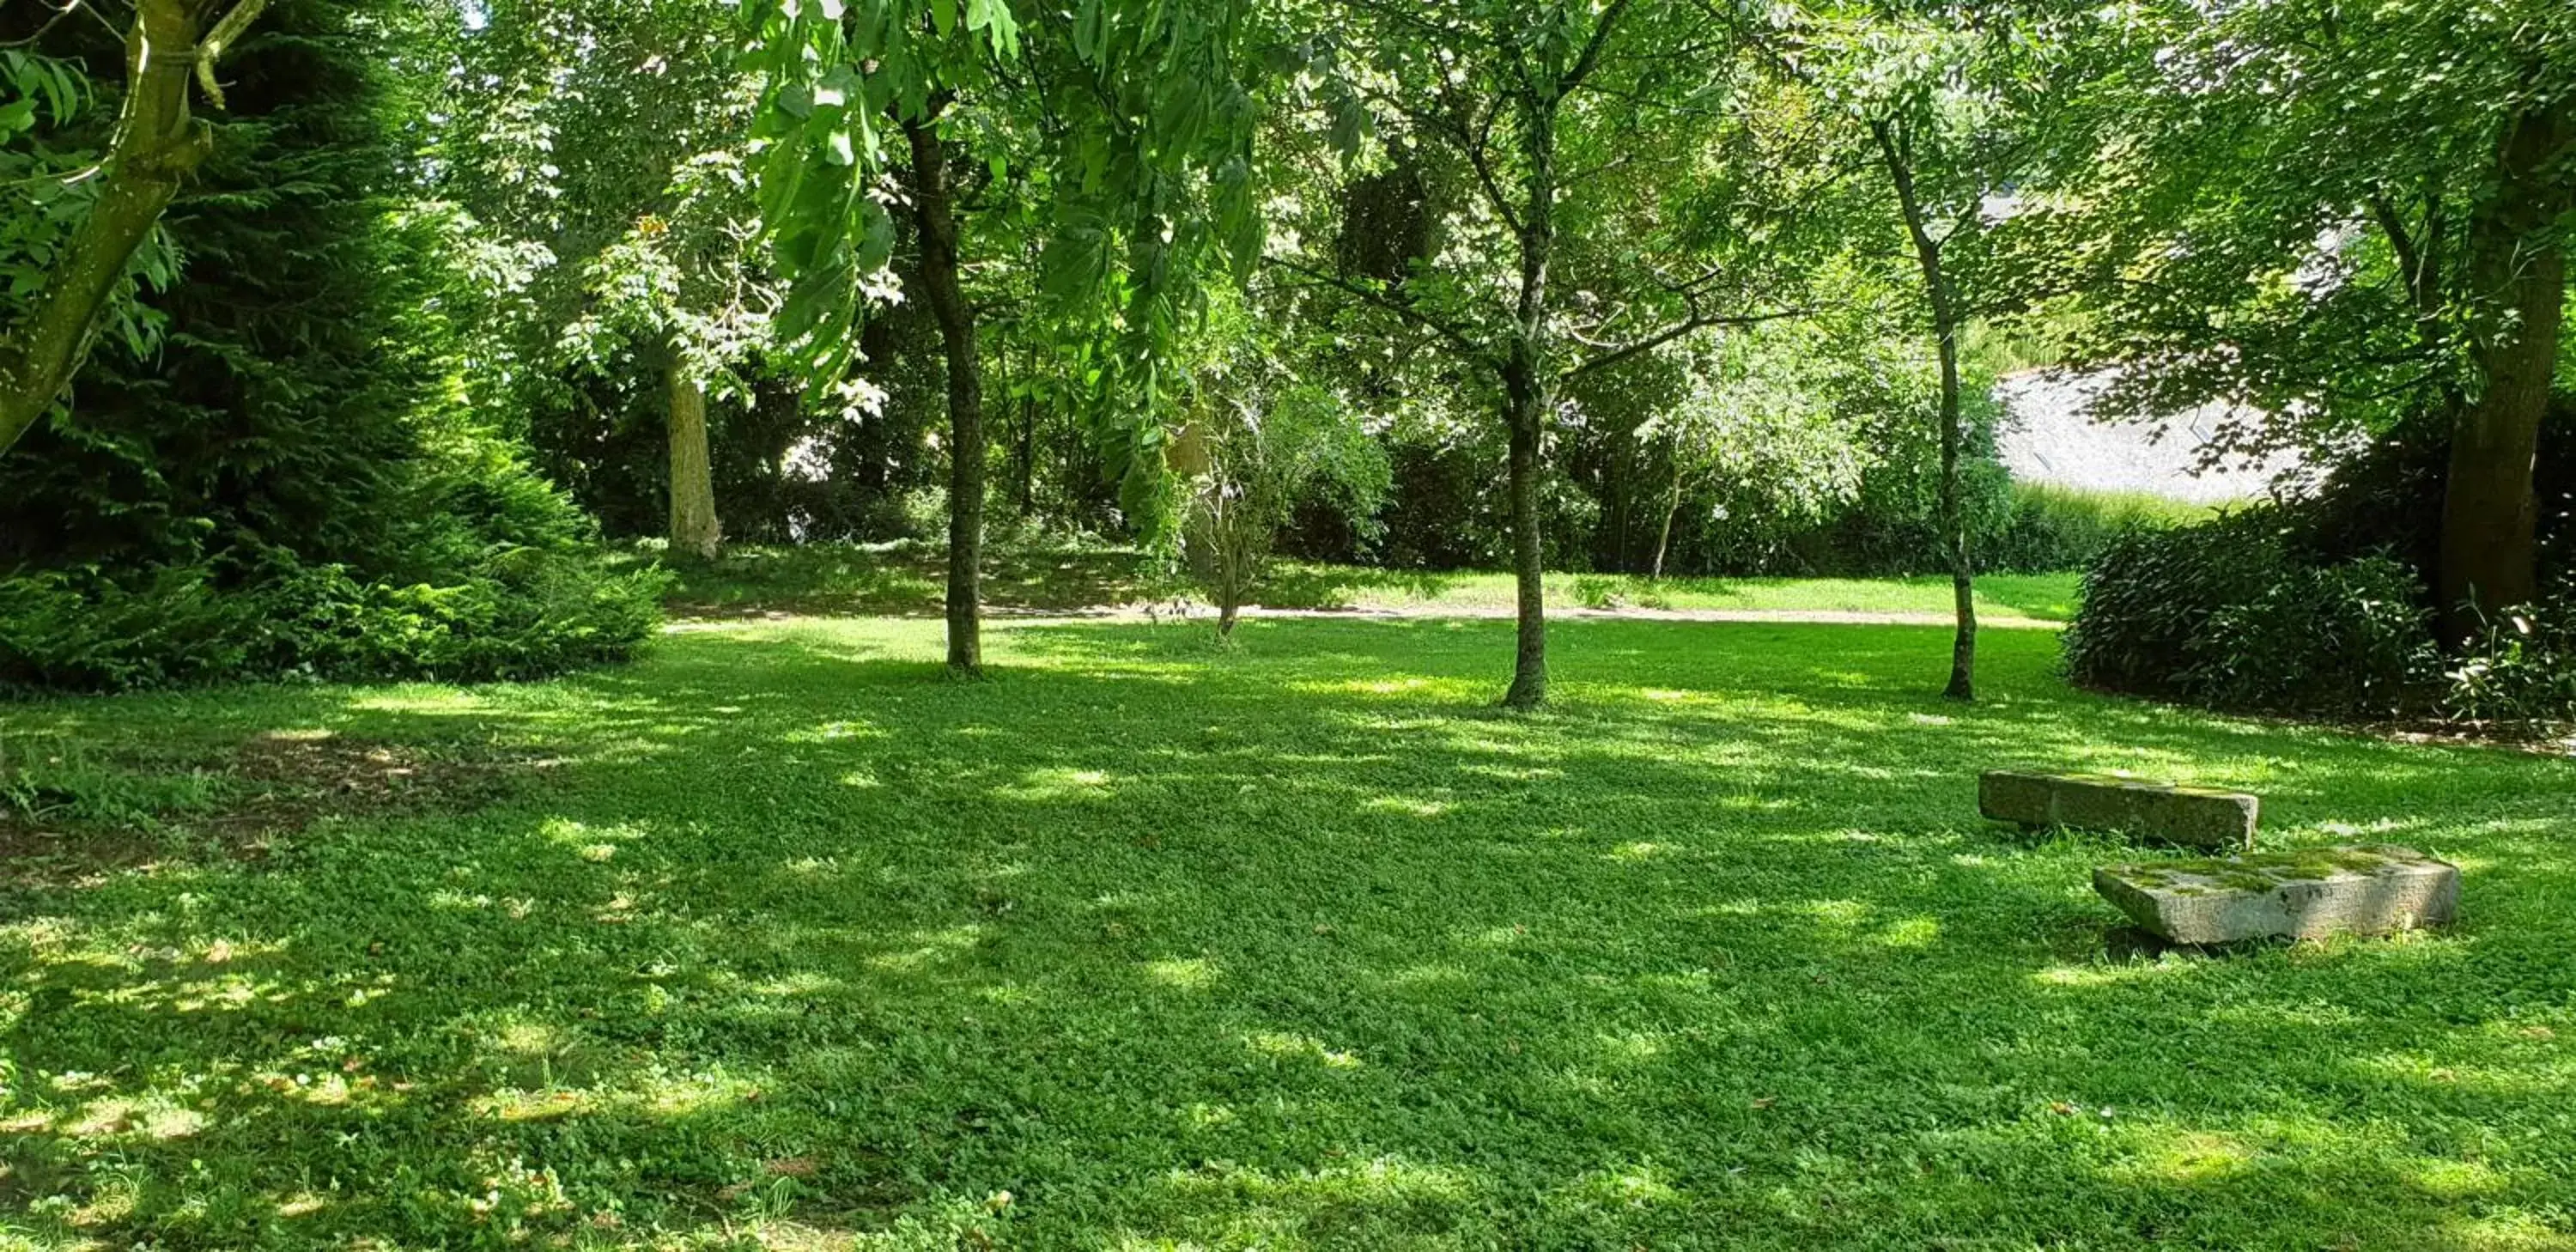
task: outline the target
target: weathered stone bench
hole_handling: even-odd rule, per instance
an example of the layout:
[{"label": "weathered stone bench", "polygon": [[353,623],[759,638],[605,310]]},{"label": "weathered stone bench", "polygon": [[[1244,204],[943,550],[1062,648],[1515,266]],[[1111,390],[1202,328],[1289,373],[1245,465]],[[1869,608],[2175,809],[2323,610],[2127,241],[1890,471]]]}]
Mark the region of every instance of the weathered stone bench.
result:
[{"label": "weathered stone bench", "polygon": [[2259,800],[2254,795],[2096,775],[2060,775],[2015,771],[1989,771],[1980,776],[1980,809],[1986,817],[2033,827],[2059,826],[2130,833],[2196,848],[2218,850],[2250,848],[2258,820]]},{"label": "weathered stone bench", "polygon": [[2458,868],[2409,848],[2384,845],[2354,845],[2181,861],[2146,863],[2096,868],[2094,889],[2144,929],[2176,944],[2209,945],[2268,938],[2315,939],[2337,934],[2373,935],[2450,923],[2456,913],[2459,890]]}]

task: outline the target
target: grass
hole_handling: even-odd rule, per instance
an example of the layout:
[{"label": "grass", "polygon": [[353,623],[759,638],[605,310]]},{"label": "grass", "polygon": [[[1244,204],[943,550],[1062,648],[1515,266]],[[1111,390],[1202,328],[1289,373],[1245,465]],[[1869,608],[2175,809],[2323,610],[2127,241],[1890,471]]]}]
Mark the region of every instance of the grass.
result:
[{"label": "grass", "polygon": [[[944,588],[944,550],[935,544],[899,543],[788,548],[735,547],[716,563],[681,567],[672,603],[686,615],[717,618],[771,612],[817,615],[938,616]],[[1556,609],[1624,607],[1684,611],[1945,615],[1951,612],[1951,586],[1946,576],[1897,579],[1647,578],[1627,575],[1549,574],[1548,604]],[[1128,549],[1008,547],[991,551],[983,585],[989,608],[1005,614],[1058,614],[1169,600],[1196,594]],[[1508,613],[1516,600],[1512,575],[1499,572],[1420,572],[1282,562],[1258,598],[1265,607],[1292,609],[1341,609],[1434,615]],[[2079,575],[1990,575],[1979,579],[1979,613],[1995,619],[2062,622],[2073,614]]]},{"label": "grass", "polygon": [[[44,763],[76,743],[82,770],[204,771],[191,806],[240,797],[223,762],[261,737],[383,745],[347,760],[544,761],[497,794],[326,811],[243,858],[178,809],[140,862],[15,875],[0,905],[0,1247],[1539,1248],[2569,1248],[2576,1217],[2576,763],[2479,748],[2404,744],[2112,701],[2064,687],[2045,631],[1999,631],[1986,643],[1984,704],[1936,699],[1948,639],[1939,627],[1566,621],[1552,628],[1559,703],[1540,716],[1496,714],[1510,626],[1482,620],[1256,620],[1223,652],[1201,627],[1028,621],[990,630],[991,682],[944,680],[936,622],[806,619],[691,628],[636,666],[543,685],[266,688],[10,706],[12,759]],[[2138,850],[1980,823],[1974,771],[2001,764],[2139,772],[2261,792],[2273,847],[2362,839],[2423,847],[2465,867],[2465,916],[2456,931],[2204,957],[2117,958],[2087,871]]]}]

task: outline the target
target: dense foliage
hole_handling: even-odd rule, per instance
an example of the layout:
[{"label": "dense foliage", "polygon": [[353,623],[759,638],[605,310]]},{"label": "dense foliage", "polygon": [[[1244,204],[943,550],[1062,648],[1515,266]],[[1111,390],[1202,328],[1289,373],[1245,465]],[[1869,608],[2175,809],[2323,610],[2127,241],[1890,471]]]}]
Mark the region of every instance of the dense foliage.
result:
[{"label": "dense foliage", "polygon": [[[205,163],[168,223],[169,248],[186,259],[187,279],[152,301],[158,341],[101,349],[77,379],[74,405],[0,464],[0,685],[110,687],[274,675],[530,677],[629,653],[655,624],[653,578],[604,572],[592,552],[594,527],[455,401],[438,240],[403,208],[405,100],[387,63],[403,7],[295,1],[272,6],[267,23],[228,60],[229,107]],[[47,36],[67,55],[92,52],[93,27],[62,23]],[[71,119],[71,131],[100,124],[96,112]]]},{"label": "dense foliage", "polygon": [[2438,557],[2438,502],[2447,452],[2440,437],[2412,423],[2349,464],[2314,496],[2284,505],[2258,507],[2192,528],[2130,534],[2115,541],[2087,574],[2082,608],[2066,642],[2071,674],[2088,685],[2227,707],[2357,716],[2439,713],[2469,720],[2549,723],[2576,720],[2576,611],[2569,546],[2576,543],[2576,439],[2562,407],[2540,464],[2546,591],[2541,599],[2486,616],[2473,644],[2448,659],[2437,646],[2431,568]]},{"label": "dense foliage", "polygon": [[[1248,412],[1312,416],[1345,473],[1261,473],[1245,552],[1409,570],[1509,567],[1520,585],[1513,702],[1544,697],[1544,575],[1948,574],[1957,586],[1951,691],[1971,693],[1977,575],[2086,565],[2142,570],[2235,558],[2218,535],[2155,537],[2194,510],[2012,480],[1996,380],[2034,366],[2079,370],[2111,416],[2191,427],[2210,462],[2291,446],[2338,470],[2334,492],[2286,512],[2262,588],[2139,603],[2190,618],[2198,659],[2101,682],[2198,685],[2241,705],[2396,707],[2396,689],[2545,690],[2545,671],[2561,497],[2533,487],[2531,449],[2558,456],[2537,401],[2563,372],[2564,239],[2576,202],[2576,57],[2564,5],[2408,0],[2350,13],[2335,6],[1800,4],[1753,10],[1682,0],[1350,0],[851,0],[374,0],[354,5],[148,0],[97,21],[0,16],[0,179],[32,193],[0,226],[1,368],[83,281],[95,289],[80,377],[0,467],[10,683],[117,685],[260,673],[530,673],[624,653],[648,621],[648,582],[597,573],[589,532],[648,539],[673,563],[719,560],[724,544],[945,539],[954,664],[972,672],[986,538],[1149,547],[1166,566],[1243,483],[1217,458]],[[1235,310],[1259,327],[1266,399],[1246,405],[1212,340]],[[2263,658],[2299,603],[2372,605],[2293,660]],[[115,44],[124,20],[201,41],[186,82]],[[133,246],[112,274],[66,262],[111,217]],[[2351,692],[2316,691],[2352,649],[2395,657]],[[2077,634],[2080,669],[2126,650],[2109,628]],[[179,189],[171,213],[129,203],[136,180]],[[2505,595],[2544,607],[2509,641]]]}]

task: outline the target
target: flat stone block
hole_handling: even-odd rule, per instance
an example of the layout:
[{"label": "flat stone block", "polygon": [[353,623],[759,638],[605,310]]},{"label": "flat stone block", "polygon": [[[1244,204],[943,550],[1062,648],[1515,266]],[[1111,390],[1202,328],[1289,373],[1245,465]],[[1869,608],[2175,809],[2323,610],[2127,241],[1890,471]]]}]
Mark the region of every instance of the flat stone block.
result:
[{"label": "flat stone block", "polygon": [[2124,832],[2211,851],[2251,847],[2259,815],[2259,798],[2247,794],[2098,775],[2067,775],[2012,771],[1988,771],[1980,779],[1980,809],[1986,817],[2036,827],[2052,826]]},{"label": "flat stone block", "polygon": [[2458,868],[2409,848],[2386,845],[2345,846],[2096,868],[2093,877],[2095,890],[2144,929],[2177,944],[2222,944],[2268,938],[2316,939],[2338,934],[2374,935],[2450,923],[2456,914],[2459,890]]}]

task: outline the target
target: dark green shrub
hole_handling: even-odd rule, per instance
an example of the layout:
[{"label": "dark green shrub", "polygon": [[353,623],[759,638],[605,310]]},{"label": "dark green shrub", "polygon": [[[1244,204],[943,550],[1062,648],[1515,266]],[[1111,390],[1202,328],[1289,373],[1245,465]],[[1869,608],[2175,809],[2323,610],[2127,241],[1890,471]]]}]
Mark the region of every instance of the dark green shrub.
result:
[{"label": "dark green shrub", "polygon": [[2220,607],[2186,647],[2194,662],[2180,677],[2188,695],[2213,706],[2336,716],[2391,716],[2419,706],[2439,668],[2426,590],[2413,571],[2389,557],[2375,556],[2329,566],[2286,565],[2253,599]]},{"label": "dark green shrub", "polygon": [[2387,716],[2422,702],[2437,671],[2427,592],[2412,570],[2381,555],[2319,567],[2303,563],[2292,555],[2277,509],[2259,508],[2198,527],[2166,531],[2132,530],[2114,539],[2086,576],[2082,604],[2063,644],[2071,677],[2088,686],[2229,708],[2340,716]]},{"label": "dark green shrub", "polygon": [[2569,577],[2539,604],[2515,609],[2497,617],[2475,648],[2469,649],[2445,672],[2445,709],[2454,716],[2470,721],[2563,724],[2576,722],[2576,577]]},{"label": "dark green shrub", "polygon": [[2132,530],[2113,538],[2083,578],[2081,606],[2062,643],[2070,677],[2088,687],[2171,698],[2196,698],[2189,676],[2204,659],[2196,646],[2219,611],[2251,603],[2282,581],[2290,567],[2278,517],[2269,509],[2253,509],[2185,530]]}]

